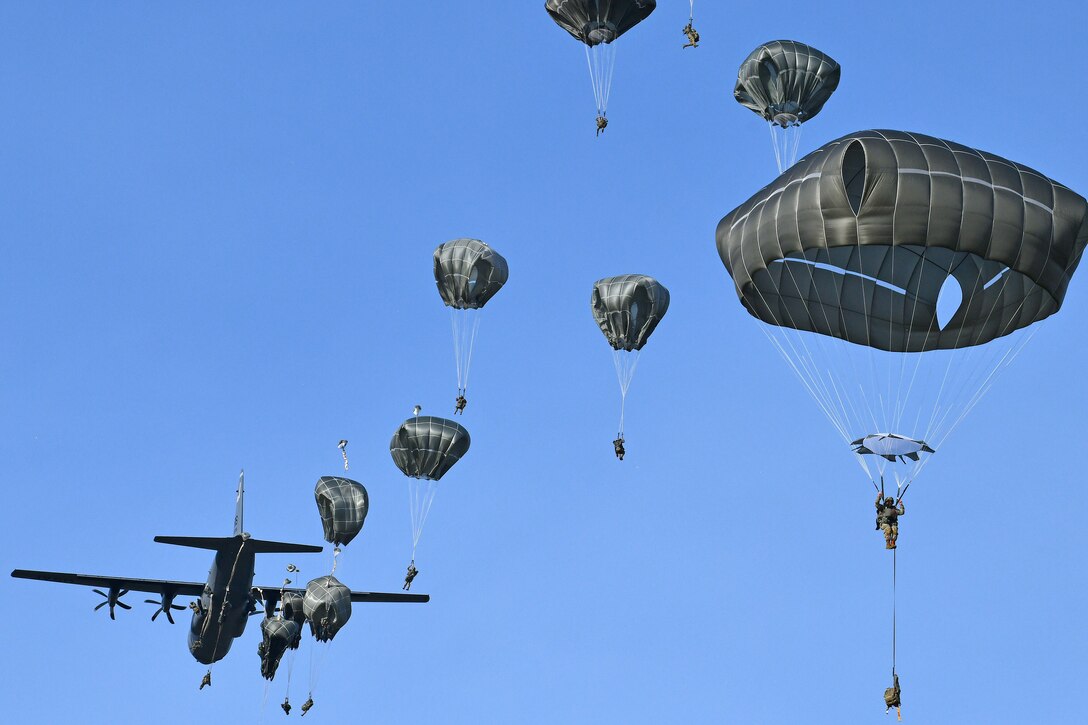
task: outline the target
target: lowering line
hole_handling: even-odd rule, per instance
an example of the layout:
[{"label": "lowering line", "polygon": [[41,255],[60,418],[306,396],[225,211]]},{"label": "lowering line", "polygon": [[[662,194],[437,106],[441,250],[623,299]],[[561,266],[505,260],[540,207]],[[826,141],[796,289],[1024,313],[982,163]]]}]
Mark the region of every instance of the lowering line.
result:
[{"label": "lowering line", "polygon": [[896,673],[896,601],[897,567],[897,563],[896,559],[897,549],[893,549],[893,616],[892,639],[892,672],[894,677]]}]

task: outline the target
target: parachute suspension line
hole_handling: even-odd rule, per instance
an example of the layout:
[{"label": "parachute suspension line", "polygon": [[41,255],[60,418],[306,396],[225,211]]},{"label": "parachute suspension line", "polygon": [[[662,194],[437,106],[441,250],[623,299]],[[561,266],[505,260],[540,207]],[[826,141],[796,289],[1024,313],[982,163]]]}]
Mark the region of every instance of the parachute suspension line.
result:
[{"label": "parachute suspension line", "polygon": [[778,139],[775,133],[776,124],[772,121],[768,121],[768,126],[771,137],[772,147],[775,155],[776,165],[780,174],[784,172],[783,154],[779,147]]},{"label": "parachute suspension line", "polygon": [[[937,405],[925,435],[936,439],[936,444],[940,446],[988,391],[996,374],[1011,363],[1038,329],[1018,331],[1000,338],[1002,345],[996,340],[981,346],[977,344],[995,309],[991,308],[979,329],[978,334],[965,351],[963,357],[971,358],[974,365],[963,365],[971,371],[964,376],[955,390],[953,399],[961,398],[965,389],[970,392],[970,396],[950,425],[945,426],[949,416],[957,412],[952,404],[937,418]],[[969,308],[980,285],[974,284],[965,309]],[[1000,296],[1011,275],[1002,275]],[[1019,311],[1030,295],[1030,290],[1023,297],[1015,312]],[[957,336],[957,347],[963,331],[962,327]],[[949,355],[949,368],[953,356]],[[942,382],[942,394],[946,385]],[[1014,264],[1019,258],[1021,247]],[[949,373],[946,368],[946,380]],[[924,460],[918,469],[924,466]],[[1010,319],[1015,319],[1015,313]]]},{"label": "parachute suspension line", "polygon": [[409,482],[409,500],[412,528],[412,560],[414,561],[417,547],[437,489],[437,482],[429,480],[412,478]]},{"label": "parachute suspension line", "polygon": [[471,309],[459,310],[451,307],[451,327],[454,343],[454,350],[459,394],[464,394],[467,390],[469,371],[480,322],[481,309]]},{"label": "parachute suspension line", "polygon": [[586,58],[592,85],[597,112],[599,116],[606,116],[608,102],[611,90],[615,63],[615,49],[612,43],[599,43],[593,46],[585,45]]},{"label": "parachute suspension line", "polygon": [[468,347],[467,354],[465,359],[464,374],[463,392],[467,392],[467,388],[472,357],[480,323],[480,317],[479,310],[476,310],[472,316],[472,325],[471,334],[468,340]]},{"label": "parachute suspension line", "polygon": [[773,121],[768,121],[768,126],[771,137],[772,147],[775,155],[776,165],[780,174],[795,164],[797,160],[803,125],[796,123],[783,127]]},{"label": "parachute suspension line", "polygon": [[619,423],[619,435],[622,439],[624,430],[625,401],[639,361],[640,351],[636,350],[629,352],[618,350],[613,350],[613,359],[621,394],[621,407]]}]

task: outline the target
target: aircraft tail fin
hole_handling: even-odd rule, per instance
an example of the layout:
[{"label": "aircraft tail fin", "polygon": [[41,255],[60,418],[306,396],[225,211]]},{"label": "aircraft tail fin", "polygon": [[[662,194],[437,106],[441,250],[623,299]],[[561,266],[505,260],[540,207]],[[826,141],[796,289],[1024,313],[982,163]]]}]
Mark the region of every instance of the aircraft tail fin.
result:
[{"label": "aircraft tail fin", "polygon": [[244,468],[240,473],[239,477],[236,500],[236,510],[234,522],[234,536],[240,536],[243,532],[243,517],[244,495]]},{"label": "aircraft tail fin", "polygon": [[196,537],[174,536],[155,536],[155,542],[187,547],[217,551],[225,549],[238,548],[243,541],[246,548],[254,553],[320,553],[323,549],[319,546],[315,546],[260,540],[236,536],[232,537]]}]

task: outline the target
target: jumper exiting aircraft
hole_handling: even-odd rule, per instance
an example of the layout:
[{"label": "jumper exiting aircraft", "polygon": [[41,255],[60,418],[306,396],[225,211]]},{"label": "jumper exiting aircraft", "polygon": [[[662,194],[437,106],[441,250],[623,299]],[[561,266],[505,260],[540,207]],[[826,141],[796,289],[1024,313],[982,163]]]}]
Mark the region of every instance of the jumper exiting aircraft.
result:
[{"label": "jumper exiting aircraft", "polygon": [[[132,609],[120,598],[130,590],[159,594],[161,601],[145,600],[159,606],[151,620],[163,612],[170,623],[174,622],[171,611],[185,608],[172,603],[175,597],[200,597],[190,605],[193,613],[189,636],[189,649],[195,659],[209,665],[222,659],[228,652],[234,639],[242,635],[250,615],[258,613],[257,603],[262,601],[266,618],[274,616],[278,604],[286,593],[303,597],[307,590],[280,586],[253,587],[255,554],[260,553],[320,553],[323,547],[258,540],[243,531],[243,510],[244,480],[240,475],[237,493],[234,535],[230,537],[191,537],[155,536],[156,542],[216,551],[206,583],[114,577],[16,569],[10,573],[12,577],[100,587],[109,591],[93,590],[106,598],[95,609],[108,605],[111,619],[115,619],[115,608]],[[424,603],[430,600],[428,595],[360,592],[351,591],[351,602],[403,602]]]}]

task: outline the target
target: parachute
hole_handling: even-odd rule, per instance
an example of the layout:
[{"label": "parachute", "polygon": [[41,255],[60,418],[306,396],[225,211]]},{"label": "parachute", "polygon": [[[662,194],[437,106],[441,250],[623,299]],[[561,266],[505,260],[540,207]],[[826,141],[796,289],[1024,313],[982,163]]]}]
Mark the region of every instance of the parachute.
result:
[{"label": "parachute", "polygon": [[330,641],[347,622],[351,615],[351,596],[350,589],[338,581],[334,576],[328,575],[311,580],[307,585],[303,603],[303,610],[306,618],[310,625],[312,635],[320,642]]},{"label": "parachute", "polygon": [[462,238],[439,245],[433,255],[434,274],[439,293],[443,301],[450,309],[458,384],[458,398],[466,394],[471,361],[482,308],[505,284],[509,276],[508,264],[504,258],[480,240]]},{"label": "parachute", "polygon": [[359,483],[349,479],[332,476],[321,476],[315,487],[315,498],[322,522],[325,540],[337,546],[349,544],[363,527],[368,510],[368,495],[366,489]]},{"label": "parachute", "polygon": [[792,40],[778,40],[762,44],[751,53],[740,66],[734,92],[736,100],[768,121],[777,164],[780,173],[796,162],[801,134],[801,124],[816,116],[838,86],[841,70],[839,64],[826,54],[810,46]]},{"label": "parachute", "polygon": [[577,40],[584,44],[599,118],[606,119],[615,60],[614,41],[651,14],[656,7],[656,0],[546,0],[545,9],[555,22]]},{"label": "parachute", "polygon": [[300,594],[287,592],[283,594],[281,598],[280,607],[281,616],[285,619],[292,620],[298,625],[296,631],[296,636],[289,645],[290,649],[296,649],[300,646],[302,627],[306,620],[306,616],[304,606],[304,597]]},{"label": "parachute", "polygon": [[644,275],[623,275],[601,279],[595,283],[591,297],[591,308],[594,318],[613,350],[613,358],[621,393],[621,408],[619,426],[619,440],[623,441],[625,400],[638,363],[640,352],[668,309],[670,298],[668,290],[654,278]]},{"label": "parachute", "polygon": [[874,130],[849,134],[816,150],[721,220],[716,233],[717,247],[743,306],[752,315],[842,437],[871,481],[892,465],[898,486],[916,477],[933,455],[907,455],[937,451],[1035,332],[1033,325],[1058,311],[1088,240],[1088,204],[1083,197],[1028,167],[959,144],[916,133]]},{"label": "parachute", "polygon": [[390,453],[396,466],[409,478],[409,498],[412,521],[413,558],[437,488],[436,484],[468,450],[471,442],[468,431],[456,422],[433,416],[416,416],[406,420],[394,433],[390,443]]},{"label": "parachute", "polygon": [[261,658],[261,671],[264,678],[270,680],[274,679],[275,674],[284,653],[299,637],[301,629],[298,623],[293,620],[280,617],[266,617],[262,622],[261,626],[263,638],[258,648],[258,653]]}]

